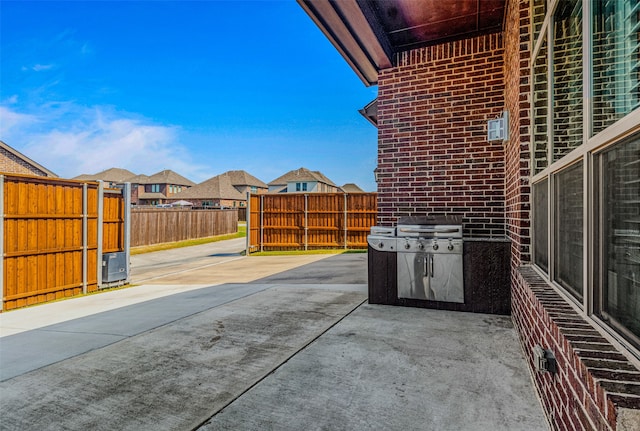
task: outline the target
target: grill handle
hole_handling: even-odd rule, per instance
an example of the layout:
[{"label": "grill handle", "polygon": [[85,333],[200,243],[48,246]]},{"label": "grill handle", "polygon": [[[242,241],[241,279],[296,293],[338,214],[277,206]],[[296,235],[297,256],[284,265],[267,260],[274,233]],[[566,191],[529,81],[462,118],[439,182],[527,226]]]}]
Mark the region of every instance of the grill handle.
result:
[{"label": "grill handle", "polygon": [[431,254],[429,258],[430,264],[430,274],[433,279],[434,275],[434,256],[432,255]]},{"label": "grill handle", "polygon": [[420,229],[404,228],[400,228],[398,229],[402,232],[409,233],[458,233],[459,229],[455,228],[435,229]]}]

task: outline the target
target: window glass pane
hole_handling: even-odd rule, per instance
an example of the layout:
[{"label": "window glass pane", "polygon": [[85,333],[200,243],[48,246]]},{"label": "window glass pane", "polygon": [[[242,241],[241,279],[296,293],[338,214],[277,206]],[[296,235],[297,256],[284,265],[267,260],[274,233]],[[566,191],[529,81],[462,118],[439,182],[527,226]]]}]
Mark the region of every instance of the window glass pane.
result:
[{"label": "window glass pane", "polygon": [[554,217],[555,223],[554,230],[555,234],[554,243],[554,268],[555,272],[554,279],[569,292],[579,299],[583,297],[583,185],[583,164],[580,162],[565,169],[554,176],[554,194],[555,200]]},{"label": "window glass pane", "polygon": [[596,0],[594,4],[593,27],[594,31],[593,39],[593,133],[597,133],[640,106],[640,0]]},{"label": "window glass pane", "polygon": [[548,70],[547,63],[547,44],[545,39],[535,60],[533,76],[534,88],[533,94],[534,146],[534,172],[538,173],[547,167],[548,141],[548,129],[547,125],[548,113],[548,81],[547,74]]},{"label": "window glass pane", "polygon": [[548,180],[545,180],[533,185],[533,197],[534,205],[533,209],[534,221],[534,263],[538,265],[541,269],[548,272],[548,188]]},{"label": "window glass pane", "polygon": [[603,319],[620,328],[639,344],[640,334],[640,136],[637,136],[603,153],[600,157],[601,195],[599,199],[601,207],[602,219],[599,223],[602,231],[602,264],[601,279],[602,291],[600,297],[600,314]]},{"label": "window glass pane", "polygon": [[554,15],[553,68],[553,82],[554,118],[553,137],[554,141],[553,158],[555,162],[583,143],[583,84],[582,61],[582,0],[560,0]]}]

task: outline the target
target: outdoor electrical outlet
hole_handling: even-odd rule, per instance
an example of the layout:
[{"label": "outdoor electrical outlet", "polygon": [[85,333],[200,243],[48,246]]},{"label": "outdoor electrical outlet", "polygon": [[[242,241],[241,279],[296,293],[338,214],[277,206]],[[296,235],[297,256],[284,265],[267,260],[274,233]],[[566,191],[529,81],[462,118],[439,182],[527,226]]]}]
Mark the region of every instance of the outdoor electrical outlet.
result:
[{"label": "outdoor electrical outlet", "polygon": [[554,355],[552,351],[548,349],[545,349],[539,345],[535,345],[533,349],[534,357],[534,364],[537,371],[541,372],[545,372],[556,373],[556,360]]}]

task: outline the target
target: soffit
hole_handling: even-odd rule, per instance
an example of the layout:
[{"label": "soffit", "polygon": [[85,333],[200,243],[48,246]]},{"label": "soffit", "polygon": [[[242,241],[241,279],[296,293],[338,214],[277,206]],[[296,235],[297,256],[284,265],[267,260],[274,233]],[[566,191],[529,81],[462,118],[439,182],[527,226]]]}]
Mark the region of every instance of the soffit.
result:
[{"label": "soffit", "polygon": [[397,53],[421,47],[498,31],[502,28],[506,0],[299,0],[297,1],[339,51],[366,85],[373,85],[377,83],[377,75],[379,71],[391,67]]}]

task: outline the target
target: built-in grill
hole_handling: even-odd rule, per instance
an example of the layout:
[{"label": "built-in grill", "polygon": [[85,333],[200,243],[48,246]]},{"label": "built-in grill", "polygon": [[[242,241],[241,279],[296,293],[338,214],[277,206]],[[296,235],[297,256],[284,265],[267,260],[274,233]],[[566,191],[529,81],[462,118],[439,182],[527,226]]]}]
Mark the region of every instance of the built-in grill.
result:
[{"label": "built-in grill", "polygon": [[460,303],[464,303],[463,254],[462,224],[460,218],[454,217],[409,217],[400,219],[396,227],[373,227],[367,241],[372,249],[381,252],[390,252],[396,254],[397,297],[401,298]]}]

